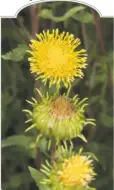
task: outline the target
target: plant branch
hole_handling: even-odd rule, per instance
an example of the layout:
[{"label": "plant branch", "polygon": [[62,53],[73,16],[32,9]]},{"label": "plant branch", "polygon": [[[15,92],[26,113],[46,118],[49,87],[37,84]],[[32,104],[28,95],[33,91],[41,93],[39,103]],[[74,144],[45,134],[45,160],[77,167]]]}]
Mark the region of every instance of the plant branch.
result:
[{"label": "plant branch", "polygon": [[[32,37],[35,37],[36,33],[37,34],[39,30],[39,18],[40,20],[39,15],[39,13],[41,8],[41,4],[39,5],[34,5],[30,6],[30,10],[29,8],[30,13],[31,27],[31,33]],[[35,160],[35,164],[38,170],[40,168],[41,162],[40,164],[41,160],[41,155],[40,148],[37,148],[37,154]],[[39,81],[35,81],[35,85],[34,83],[35,88],[38,88],[39,90],[40,83]],[[37,93],[36,92],[35,96],[38,101],[39,97]],[[34,75],[33,76],[35,79]]]},{"label": "plant branch", "polygon": [[95,12],[97,11],[92,10],[92,13],[94,17],[96,29],[97,36],[99,41],[102,54],[106,54],[106,52],[103,39],[101,28],[100,15],[99,17],[98,13]]},{"label": "plant branch", "polygon": [[41,4],[37,5],[34,5],[30,6],[30,10],[31,22],[31,30],[32,36],[35,36],[36,32],[37,34],[39,30],[39,22],[40,18],[39,15],[41,8]]},{"label": "plant branch", "polygon": [[54,139],[52,139],[51,154],[51,162],[54,162],[56,157],[56,140]]},{"label": "plant branch", "polygon": [[37,148],[37,153],[35,161],[36,168],[39,169],[40,169],[41,162],[40,157],[41,157],[40,152],[40,148]]},{"label": "plant branch", "polygon": [[88,50],[88,42],[86,32],[86,28],[85,24],[81,23],[82,33],[82,35],[84,42],[85,49]]}]

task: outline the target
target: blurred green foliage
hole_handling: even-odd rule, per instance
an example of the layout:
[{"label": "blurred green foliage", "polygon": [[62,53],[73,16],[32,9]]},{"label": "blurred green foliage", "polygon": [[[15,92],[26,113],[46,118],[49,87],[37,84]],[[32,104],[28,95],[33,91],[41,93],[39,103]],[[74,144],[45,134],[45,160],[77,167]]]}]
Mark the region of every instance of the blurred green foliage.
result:
[{"label": "blurred green foliage", "polygon": [[[112,43],[113,39],[113,19],[109,18],[100,18],[98,14],[95,11],[88,7],[77,3],[67,2],[54,2],[38,4],[28,7],[21,11],[16,19],[2,19],[2,99],[1,97],[2,105],[2,190],[26,190],[37,189],[30,175],[29,169],[31,173],[31,166],[28,170],[28,165],[35,167],[39,167],[39,162],[42,162],[49,155],[46,154],[47,144],[47,140],[44,138],[40,140],[39,145],[35,146],[34,143],[37,135],[36,131],[25,133],[24,132],[27,127],[25,123],[25,116],[21,110],[29,105],[24,101],[34,95],[34,86],[40,89],[44,88],[41,82],[35,82],[33,77],[29,71],[29,63],[28,63],[26,50],[30,48],[28,45],[31,38],[35,38],[35,34],[43,30],[58,28],[62,31],[64,30],[70,32],[82,40],[82,47],[87,49],[88,55],[88,66],[85,72],[84,80],[76,79],[73,85],[71,93],[73,95],[78,93],[81,98],[88,97],[89,99],[89,105],[86,111],[86,116],[95,118],[97,126],[96,128],[88,126],[83,132],[88,140],[87,144],[78,139],[72,140],[77,151],[80,146],[84,146],[84,150],[95,153],[99,161],[96,165],[95,169],[98,174],[96,179],[92,185],[99,190],[112,189],[112,143],[113,139],[112,116],[112,100],[113,78],[113,68],[112,64],[113,60],[113,47]],[[66,90],[62,87],[61,92],[62,93]],[[49,90],[45,86],[45,91]],[[53,92],[54,88],[52,88],[51,93]],[[42,159],[39,161],[39,156]]]}]

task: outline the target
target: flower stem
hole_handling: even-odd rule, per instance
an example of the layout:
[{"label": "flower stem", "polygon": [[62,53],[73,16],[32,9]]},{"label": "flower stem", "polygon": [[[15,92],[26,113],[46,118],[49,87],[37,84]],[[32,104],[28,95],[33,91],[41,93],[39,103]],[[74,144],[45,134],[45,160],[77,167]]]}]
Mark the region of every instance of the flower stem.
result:
[{"label": "flower stem", "polygon": [[51,162],[54,162],[56,157],[56,141],[53,137],[51,145]]}]

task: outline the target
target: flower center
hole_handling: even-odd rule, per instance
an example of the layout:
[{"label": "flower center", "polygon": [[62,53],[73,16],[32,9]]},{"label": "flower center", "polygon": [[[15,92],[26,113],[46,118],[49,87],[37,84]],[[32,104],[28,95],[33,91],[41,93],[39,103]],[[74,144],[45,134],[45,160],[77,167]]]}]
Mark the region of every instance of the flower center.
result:
[{"label": "flower center", "polygon": [[49,61],[49,67],[55,69],[61,69],[62,67],[62,70],[68,61],[68,55],[66,53],[65,54],[61,48],[56,47],[52,46],[54,47],[50,47],[47,54],[47,57]]},{"label": "flower center", "polygon": [[70,103],[67,99],[63,97],[60,97],[58,98],[52,102],[51,107],[51,113],[54,117],[59,118],[71,117],[75,112],[74,113],[74,108],[73,104]]}]

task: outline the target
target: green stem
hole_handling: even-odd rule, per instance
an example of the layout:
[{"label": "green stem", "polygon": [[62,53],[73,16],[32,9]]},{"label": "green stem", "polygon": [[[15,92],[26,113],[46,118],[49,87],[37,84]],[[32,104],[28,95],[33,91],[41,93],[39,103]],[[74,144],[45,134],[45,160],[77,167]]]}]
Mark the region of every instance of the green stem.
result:
[{"label": "green stem", "polygon": [[51,147],[51,162],[54,162],[56,157],[56,141],[53,137]]}]

